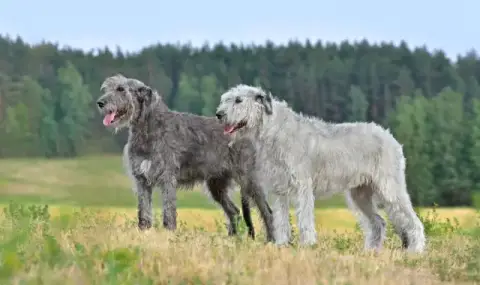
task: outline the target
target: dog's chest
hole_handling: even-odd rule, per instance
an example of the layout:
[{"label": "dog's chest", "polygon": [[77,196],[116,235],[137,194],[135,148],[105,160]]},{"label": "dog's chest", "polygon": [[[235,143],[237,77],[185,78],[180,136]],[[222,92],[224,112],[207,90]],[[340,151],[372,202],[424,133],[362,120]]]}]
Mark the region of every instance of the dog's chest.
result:
[{"label": "dog's chest", "polygon": [[152,153],[152,149],[153,145],[150,141],[148,135],[147,135],[143,133],[138,132],[134,133],[131,133],[128,140],[129,150],[129,156],[132,157],[149,157]]},{"label": "dog's chest", "polygon": [[151,167],[152,161],[151,163],[150,156],[151,152],[149,148],[145,146],[141,146],[131,145],[129,141],[128,153],[126,153],[130,168],[132,173],[136,176],[142,176],[146,177],[146,176],[149,171]]},{"label": "dog's chest", "polygon": [[149,177],[148,175],[152,166],[152,162],[151,160],[139,157],[129,157],[130,163],[130,170],[133,175],[138,177],[139,176],[146,178],[150,178]]}]

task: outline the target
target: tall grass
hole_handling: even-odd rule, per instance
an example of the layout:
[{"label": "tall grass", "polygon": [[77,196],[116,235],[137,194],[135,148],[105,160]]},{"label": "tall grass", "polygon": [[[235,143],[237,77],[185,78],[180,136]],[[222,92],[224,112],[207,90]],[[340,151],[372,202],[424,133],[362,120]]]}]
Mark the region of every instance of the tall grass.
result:
[{"label": "tall grass", "polygon": [[[241,236],[227,238],[224,216],[220,209],[199,190],[178,192],[179,229],[175,232],[165,231],[161,226],[160,211],[156,211],[155,228],[145,232],[138,232],[136,225],[136,201],[130,189],[130,183],[123,171],[120,158],[115,156],[55,160],[27,159],[0,160],[0,203],[5,206],[0,215],[0,284],[264,284],[480,284],[480,212],[466,208],[439,209],[425,208],[418,211],[427,231],[428,249],[424,255],[409,255],[400,250],[400,242],[389,225],[385,249],[379,255],[363,252],[363,237],[352,214],[344,206],[342,197],[317,202],[316,218],[319,241],[315,247],[299,248],[295,239],[292,247],[278,248],[264,242],[261,221],[255,211],[253,216],[259,237],[254,241],[247,238],[244,224],[240,225]],[[292,216],[293,236],[297,237],[294,214]],[[156,206],[161,202],[156,192],[155,197]]]},{"label": "tall grass", "polygon": [[[158,227],[142,233],[137,230],[135,219],[128,215],[105,213],[102,209],[93,210],[85,209],[53,214],[47,205],[26,205],[13,203],[6,206],[0,219],[0,284],[232,284],[454,284],[473,284],[480,282],[480,224],[465,228],[444,219],[440,220],[433,210],[421,216],[427,228],[428,248],[424,255],[410,255],[400,250],[400,240],[389,230],[384,250],[377,255],[363,251],[363,237],[359,231],[335,232],[335,228],[320,228],[318,245],[306,248],[299,247],[296,242],[290,247],[278,248],[265,242],[262,234],[254,241],[247,238],[244,224],[240,228],[241,234],[237,237],[228,237],[222,219],[216,220],[216,227],[212,229],[190,225],[190,221],[184,219],[176,232],[169,232]],[[476,223],[480,223],[480,215]]]}]

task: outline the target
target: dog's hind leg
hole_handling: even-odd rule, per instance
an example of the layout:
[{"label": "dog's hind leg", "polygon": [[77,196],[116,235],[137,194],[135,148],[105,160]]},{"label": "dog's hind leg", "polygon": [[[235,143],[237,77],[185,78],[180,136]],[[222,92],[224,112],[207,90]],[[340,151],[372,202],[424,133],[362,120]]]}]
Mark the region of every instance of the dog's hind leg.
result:
[{"label": "dog's hind leg", "polygon": [[384,206],[388,216],[394,227],[395,231],[399,236],[402,242],[402,247],[410,252],[422,253],[425,249],[426,241],[423,224],[417,215],[414,210],[408,193],[406,187],[405,179],[403,173],[400,173],[398,177],[392,177],[388,176],[382,180],[383,183],[379,183],[380,187],[376,194],[377,194]]},{"label": "dog's hind leg", "polygon": [[[267,242],[274,241],[274,222],[273,217],[272,210],[267,202],[266,196],[263,190],[257,181],[251,176],[242,176],[236,179],[240,187],[242,200],[247,199],[247,197],[252,199],[255,204],[256,205],[262,219],[266,232],[266,238]],[[244,212],[248,213],[248,216],[243,215],[248,227],[249,224],[251,224],[251,231],[254,231],[253,227],[253,223],[250,216],[250,209]],[[244,206],[242,201],[242,207]],[[250,233],[250,227],[249,230]]]},{"label": "dog's hind leg", "polygon": [[256,183],[252,182],[249,193],[257,206],[264,224],[266,232],[266,238],[267,242],[275,242],[274,233],[274,223],[273,214],[272,210],[269,205],[265,194],[261,187]]},{"label": "dog's hind leg", "polygon": [[242,195],[241,197],[241,201],[243,217],[248,229],[248,235],[253,239],[255,239],[255,232],[253,222],[251,216],[251,211],[249,202],[249,198],[246,196]]},{"label": "dog's hind leg", "polygon": [[[242,205],[242,211],[244,219],[248,229],[248,233],[251,238],[255,240],[255,232],[253,222],[251,216],[251,211],[249,202],[249,198],[246,196],[242,195],[241,199]],[[271,208],[268,203],[269,202],[264,202],[260,201],[260,203],[265,204],[265,207],[267,211],[269,216],[272,216],[272,218],[268,217],[267,219],[270,218],[272,226],[271,226],[267,228],[271,228],[270,233],[271,238],[267,238],[269,241],[274,239],[273,238],[273,212]]]},{"label": "dog's hind leg", "polygon": [[216,178],[211,178],[206,181],[207,186],[210,192],[212,197],[216,202],[220,204],[223,209],[229,220],[228,233],[229,236],[236,235],[237,233],[237,223],[240,213],[240,211],[231,200],[228,194],[230,183],[230,179],[226,177],[214,177]]},{"label": "dog's hind leg", "polygon": [[349,207],[354,213],[358,215],[358,221],[364,233],[365,241],[365,249],[379,251],[383,244],[385,238],[386,224],[385,220],[378,214],[377,208],[373,200],[373,191],[371,187],[365,185],[349,190],[346,194],[346,200]]}]

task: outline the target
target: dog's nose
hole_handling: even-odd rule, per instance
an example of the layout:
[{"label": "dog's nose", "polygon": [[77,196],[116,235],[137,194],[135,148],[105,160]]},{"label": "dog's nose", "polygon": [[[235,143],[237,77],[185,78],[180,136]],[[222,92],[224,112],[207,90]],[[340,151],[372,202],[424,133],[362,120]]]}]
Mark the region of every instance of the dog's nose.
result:
[{"label": "dog's nose", "polygon": [[219,112],[216,113],[217,120],[218,118],[219,120],[224,116],[224,112],[219,111]]},{"label": "dog's nose", "polygon": [[99,108],[103,108],[105,105],[104,101],[99,100],[99,101],[96,102]]}]

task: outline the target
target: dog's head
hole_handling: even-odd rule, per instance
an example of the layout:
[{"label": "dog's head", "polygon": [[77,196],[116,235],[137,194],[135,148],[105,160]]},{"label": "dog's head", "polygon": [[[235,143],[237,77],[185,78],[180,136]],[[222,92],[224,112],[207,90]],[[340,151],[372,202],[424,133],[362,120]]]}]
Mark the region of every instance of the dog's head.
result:
[{"label": "dog's head", "polygon": [[100,89],[103,94],[99,98],[96,103],[102,115],[104,115],[103,124],[107,127],[113,127],[118,129],[127,126],[134,116],[135,112],[139,111],[141,105],[150,103],[154,95],[154,90],[139,80],[126,77],[120,74],[118,74],[113,76],[106,78],[102,84]]},{"label": "dog's head", "polygon": [[272,95],[261,88],[240,84],[228,90],[228,91],[221,95],[220,103],[216,111],[216,116],[224,125],[224,133],[231,135],[240,135],[245,134],[261,125],[264,116],[268,116],[272,114]]}]

